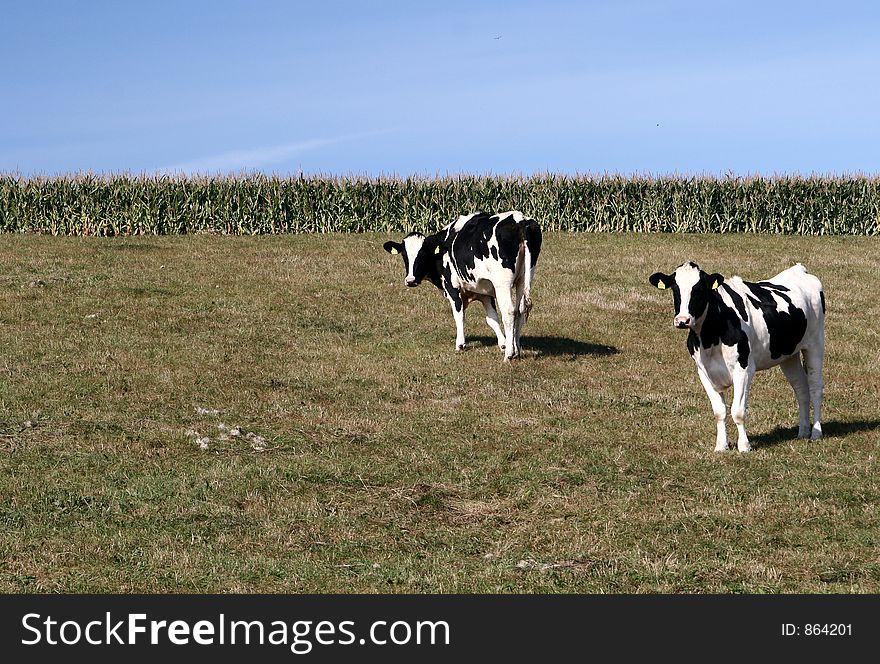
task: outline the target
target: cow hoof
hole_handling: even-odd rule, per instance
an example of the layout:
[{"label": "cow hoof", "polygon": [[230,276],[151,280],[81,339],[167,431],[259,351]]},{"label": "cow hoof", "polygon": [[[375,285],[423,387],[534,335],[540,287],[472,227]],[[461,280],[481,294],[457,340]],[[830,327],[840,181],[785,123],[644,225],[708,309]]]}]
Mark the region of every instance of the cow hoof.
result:
[{"label": "cow hoof", "polygon": [[741,453],[748,453],[752,451],[752,450],[751,446],[747,444],[748,445],[740,446],[738,444],[738,451]]},{"label": "cow hoof", "polygon": [[463,351],[465,347],[465,345],[463,344],[461,345],[456,345],[456,351]]},{"label": "cow hoof", "polygon": [[723,446],[717,446],[714,448],[714,452],[719,453],[727,452],[728,448],[726,444]]}]

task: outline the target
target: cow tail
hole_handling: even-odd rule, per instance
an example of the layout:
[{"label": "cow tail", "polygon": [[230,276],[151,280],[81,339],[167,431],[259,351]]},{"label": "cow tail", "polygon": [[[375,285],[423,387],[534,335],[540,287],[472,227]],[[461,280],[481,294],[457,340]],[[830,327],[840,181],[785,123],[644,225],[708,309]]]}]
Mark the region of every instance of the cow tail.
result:
[{"label": "cow tail", "polygon": [[521,222],[520,228],[521,232],[521,239],[524,251],[524,272],[523,295],[524,302],[526,309],[530,309],[532,305],[530,291],[535,268],[541,247],[542,237],[540,227],[537,222],[531,219],[526,219]]}]

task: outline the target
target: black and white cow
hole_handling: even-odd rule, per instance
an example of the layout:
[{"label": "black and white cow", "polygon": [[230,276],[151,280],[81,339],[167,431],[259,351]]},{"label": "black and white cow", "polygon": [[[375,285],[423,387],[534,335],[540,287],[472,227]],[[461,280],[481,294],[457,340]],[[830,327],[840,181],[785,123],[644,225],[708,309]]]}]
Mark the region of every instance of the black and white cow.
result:
[{"label": "black and white cow", "polygon": [[[389,241],[384,244],[384,250],[403,257],[406,286],[415,287],[426,277],[445,294],[451,306],[456,326],[456,350],[462,350],[465,344],[464,325],[464,312],[470,301],[479,300],[485,308],[486,322],[496,335],[506,362],[519,355],[521,333],[532,307],[531,288],[542,239],[539,224],[516,210],[492,215],[481,212],[462,216],[439,232],[427,237],[419,233],[410,233],[399,243]],[[504,331],[499,327],[498,312],[502,315]]]},{"label": "black and white cow", "polygon": [[[825,298],[820,280],[798,263],[766,281],[748,282],[735,276],[727,280],[719,274],[706,274],[695,262],[685,262],[671,274],[655,273],[648,280],[658,288],[672,290],[675,312],[673,326],[688,330],[687,347],[697,366],[699,377],[710,399],[717,424],[716,452],[728,448],[725,425],[726,408],[721,392],[732,386],[731,416],[738,429],[738,450],[745,453],[751,449],[744,426],[748,393],[755,372],[779,365],[793,388],[799,405],[799,437],[817,439],[822,435],[821,417],[823,380]],[[811,428],[809,408],[812,400],[813,423]]]}]

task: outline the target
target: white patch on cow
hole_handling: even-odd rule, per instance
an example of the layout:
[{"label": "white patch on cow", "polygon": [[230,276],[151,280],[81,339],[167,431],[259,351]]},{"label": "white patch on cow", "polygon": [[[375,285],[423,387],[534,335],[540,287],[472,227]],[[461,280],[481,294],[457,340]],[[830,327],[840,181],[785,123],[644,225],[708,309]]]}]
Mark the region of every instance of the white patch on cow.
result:
[{"label": "white patch on cow", "polygon": [[512,216],[513,220],[517,222],[524,221],[522,220],[526,219],[525,215],[520,212],[515,210],[499,213],[496,215],[500,221]]},{"label": "white patch on cow", "polygon": [[688,262],[683,264],[676,269],[674,273],[674,277],[679,289],[681,301],[679,309],[675,316],[674,323],[680,320],[689,320],[693,325],[693,321],[689,311],[690,296],[693,288],[700,280],[700,272],[699,268],[695,267]]},{"label": "white patch on cow", "polygon": [[405,248],[407,260],[407,274],[405,280],[408,283],[414,279],[414,274],[413,270],[416,257],[424,244],[425,236],[418,234],[414,234],[405,238],[403,242]]},{"label": "white patch on cow", "polygon": [[462,215],[452,224],[452,227],[455,232],[460,232],[464,225],[479,213],[470,213],[472,214]]}]

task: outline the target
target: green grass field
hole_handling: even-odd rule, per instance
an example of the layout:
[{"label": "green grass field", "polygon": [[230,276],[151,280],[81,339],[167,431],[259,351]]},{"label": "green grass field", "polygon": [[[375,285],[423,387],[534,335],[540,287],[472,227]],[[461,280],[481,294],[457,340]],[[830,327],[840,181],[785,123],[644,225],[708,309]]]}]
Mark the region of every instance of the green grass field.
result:
[{"label": "green grass field", "polygon": [[[290,235],[252,238],[207,236],[100,239],[5,235],[0,252],[0,592],[880,592],[880,409],[880,306],[875,283],[880,270],[880,240],[874,238],[729,235],[547,234],[538,267],[532,316],[523,338],[524,358],[504,366],[478,305],[467,313],[468,349],[455,353],[453,321],[444,298],[429,286],[405,289],[399,260],[381,251],[386,235]],[[753,454],[713,453],[714,419],[680,331],[672,329],[672,297],[649,286],[647,276],[693,258],[709,271],[763,279],[800,260],[823,280],[828,301],[825,436],[821,442],[795,441],[797,405],[779,369],[757,374],[749,406]]]}]

